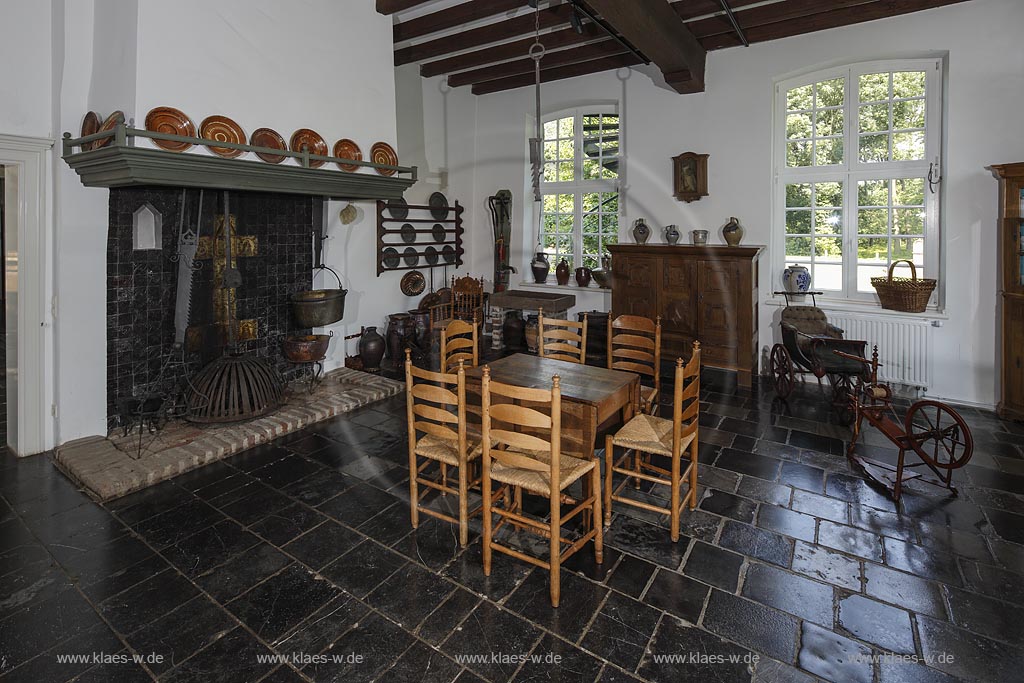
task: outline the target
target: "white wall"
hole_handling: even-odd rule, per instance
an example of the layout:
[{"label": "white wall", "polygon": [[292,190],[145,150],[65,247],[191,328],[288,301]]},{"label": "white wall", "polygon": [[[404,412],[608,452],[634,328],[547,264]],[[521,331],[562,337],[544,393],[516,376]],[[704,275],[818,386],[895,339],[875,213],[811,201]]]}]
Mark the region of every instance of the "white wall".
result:
[{"label": "white wall", "polygon": [[43,0],[5,0],[0,6],[0,64],[4,65],[0,78],[0,132],[12,135],[47,137],[51,135],[51,3]]},{"label": "white wall", "polygon": [[[676,222],[684,233],[693,228],[712,229],[712,242],[723,242],[719,230],[731,215],[739,217],[746,229],[745,244],[770,243],[772,102],[772,79],[829,64],[948,52],[947,129],[944,212],[947,322],[937,333],[934,395],[989,405],[995,404],[994,355],[997,191],[986,165],[1024,159],[1024,137],[1013,133],[1024,108],[1024,48],[1018,34],[1024,23],[1024,4],[1016,0],[976,0],[943,8],[751,46],[709,53],[705,94],[681,95],[659,86],[640,70],[609,72],[543,85],[543,107],[549,112],[588,102],[619,101],[622,111],[627,159],[623,231],[640,215],[655,227]],[[449,180],[452,194],[472,205],[471,221],[484,218],[482,200],[494,190],[506,186],[516,191],[519,241],[513,264],[526,266],[533,237],[518,222],[530,205],[523,201],[523,179],[526,166],[527,113],[533,109],[532,89],[522,89],[478,97],[461,87],[446,95]],[[685,150],[709,153],[709,196],[688,205],[674,200],[671,190],[671,157]],[[490,272],[490,243],[474,238],[469,246],[473,272]],[[762,294],[781,287],[771,253],[764,254],[760,285]],[[772,343],[774,306],[762,306],[761,345]]]}]

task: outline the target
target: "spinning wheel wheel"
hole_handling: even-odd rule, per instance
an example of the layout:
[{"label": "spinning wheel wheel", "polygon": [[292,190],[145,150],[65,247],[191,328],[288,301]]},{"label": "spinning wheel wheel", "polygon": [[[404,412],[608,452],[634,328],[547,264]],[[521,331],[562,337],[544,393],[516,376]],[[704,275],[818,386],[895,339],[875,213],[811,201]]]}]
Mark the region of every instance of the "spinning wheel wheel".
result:
[{"label": "spinning wheel wheel", "polygon": [[968,462],[973,452],[973,440],[969,427],[960,415],[948,405],[932,400],[923,400],[912,405],[905,419],[904,427],[907,439],[915,452],[926,462],[934,467],[949,470],[960,468]]},{"label": "spinning wheel wheel", "polygon": [[776,393],[779,398],[786,399],[793,391],[795,384],[795,377],[792,359],[787,349],[781,344],[775,344],[772,349],[770,357],[770,372],[774,382]]}]

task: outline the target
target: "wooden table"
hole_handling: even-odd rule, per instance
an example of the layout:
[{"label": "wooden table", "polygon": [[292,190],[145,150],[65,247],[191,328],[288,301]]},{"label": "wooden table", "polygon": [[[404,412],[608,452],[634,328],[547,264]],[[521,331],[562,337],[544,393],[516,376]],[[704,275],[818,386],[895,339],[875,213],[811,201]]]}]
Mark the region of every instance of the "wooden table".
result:
[{"label": "wooden table", "polygon": [[[631,418],[639,397],[640,377],[634,373],[583,365],[526,354],[514,354],[486,364],[492,380],[523,387],[551,389],[552,376],[559,375],[562,400],[562,438],[563,452],[583,458],[593,458],[595,441],[601,428],[621,419],[623,424]],[[467,384],[478,387],[482,377],[482,366],[466,370]]]}]

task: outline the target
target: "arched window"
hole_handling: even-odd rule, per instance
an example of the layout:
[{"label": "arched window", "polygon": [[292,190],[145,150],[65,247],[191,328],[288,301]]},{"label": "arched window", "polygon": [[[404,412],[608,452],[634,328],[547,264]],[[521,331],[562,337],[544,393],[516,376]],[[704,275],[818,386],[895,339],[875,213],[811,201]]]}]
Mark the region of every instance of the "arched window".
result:
[{"label": "arched window", "polygon": [[597,268],[608,244],[616,244],[618,238],[620,149],[619,116],[614,106],[589,106],[550,114],[543,122],[542,214],[537,239],[541,249],[548,254],[553,266],[564,256],[573,267]]},{"label": "arched window", "polygon": [[[788,264],[798,263],[811,269],[814,288],[834,298],[869,301],[876,300],[870,278],[885,274],[892,261],[912,260],[920,276],[939,277],[939,166],[941,159],[942,60],[934,58],[862,63],[824,70],[779,82],[775,90],[775,211],[774,250],[777,274]],[[909,276],[909,266],[899,265],[894,275]]]}]

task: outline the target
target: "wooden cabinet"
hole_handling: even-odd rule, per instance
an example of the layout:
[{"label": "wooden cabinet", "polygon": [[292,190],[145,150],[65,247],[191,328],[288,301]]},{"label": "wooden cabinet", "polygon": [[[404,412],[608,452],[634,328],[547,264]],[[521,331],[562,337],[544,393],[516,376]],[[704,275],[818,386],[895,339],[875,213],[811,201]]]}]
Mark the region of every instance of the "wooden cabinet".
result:
[{"label": "wooden cabinet", "polygon": [[997,344],[1002,347],[997,350],[999,391],[998,413],[1001,417],[1024,421],[1024,162],[1018,163],[993,166],[993,171],[1000,181],[1000,211],[998,248],[999,278],[999,306]]},{"label": "wooden cabinet", "polygon": [[662,319],[662,358],[688,357],[693,340],[700,340],[705,364],[737,371],[741,385],[748,386],[757,370],[758,296],[758,261],[763,247],[694,246],[621,244],[611,246],[613,275],[612,296],[612,315],[630,314]]}]

